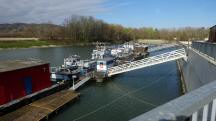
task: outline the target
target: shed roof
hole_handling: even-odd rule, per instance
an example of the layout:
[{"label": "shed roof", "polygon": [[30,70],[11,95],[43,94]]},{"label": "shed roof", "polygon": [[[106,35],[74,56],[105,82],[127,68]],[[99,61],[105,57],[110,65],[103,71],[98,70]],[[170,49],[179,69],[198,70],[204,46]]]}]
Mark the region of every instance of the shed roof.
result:
[{"label": "shed roof", "polygon": [[40,60],[9,60],[7,61],[0,61],[0,73],[3,72],[11,71],[19,69],[27,68],[35,66],[43,65],[44,64],[49,64]]}]

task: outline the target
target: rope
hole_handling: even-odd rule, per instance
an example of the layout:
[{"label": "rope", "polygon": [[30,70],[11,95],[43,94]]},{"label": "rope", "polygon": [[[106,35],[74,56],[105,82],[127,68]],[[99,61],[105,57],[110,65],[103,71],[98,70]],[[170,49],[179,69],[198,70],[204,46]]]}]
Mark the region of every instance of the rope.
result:
[{"label": "rope", "polygon": [[[145,104],[149,105],[153,107],[157,107],[158,106],[154,104],[142,99],[140,99],[131,95],[129,95],[127,96],[138,101]],[[119,85],[118,87],[114,82],[113,85],[117,88],[118,88],[119,91],[124,92],[120,87],[119,89]]]},{"label": "rope", "polygon": [[[84,118],[97,112],[108,107],[109,106],[115,103],[121,99],[127,96],[130,96],[132,94],[142,90],[152,85],[157,83],[161,80],[165,78],[165,77],[168,75],[164,76],[154,81],[153,81],[150,83],[139,88],[132,91],[128,92],[121,96],[102,106],[93,111],[92,111],[77,118],[72,121],[76,121]],[[177,69],[174,69],[172,70],[167,74],[169,74],[175,71]],[[148,103],[148,102],[138,99],[144,103]],[[152,106],[156,106],[153,104],[153,105],[151,104]]]}]

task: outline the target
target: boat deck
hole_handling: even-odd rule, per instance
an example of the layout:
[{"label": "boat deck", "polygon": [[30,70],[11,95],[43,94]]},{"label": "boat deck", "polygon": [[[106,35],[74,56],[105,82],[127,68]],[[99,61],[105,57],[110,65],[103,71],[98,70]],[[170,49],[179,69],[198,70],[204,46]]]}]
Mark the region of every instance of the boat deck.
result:
[{"label": "boat deck", "polygon": [[79,97],[79,93],[77,93],[71,90],[64,90],[59,92],[58,92],[51,95],[43,98],[25,106],[13,112],[7,114],[1,117],[0,116],[0,121],[15,121],[13,120],[20,121],[38,121],[44,119],[48,119],[49,115],[53,113],[54,112],[56,112],[65,105]]}]

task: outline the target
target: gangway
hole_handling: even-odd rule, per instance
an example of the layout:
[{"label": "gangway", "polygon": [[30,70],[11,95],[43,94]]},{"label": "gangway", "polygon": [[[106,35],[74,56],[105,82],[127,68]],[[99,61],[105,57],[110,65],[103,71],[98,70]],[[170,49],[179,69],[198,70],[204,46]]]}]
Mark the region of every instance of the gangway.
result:
[{"label": "gangway", "polygon": [[177,44],[165,44],[161,45],[154,47],[149,48],[148,51],[149,52],[157,51],[163,49],[177,46]]},{"label": "gangway", "polygon": [[76,90],[81,86],[91,79],[94,78],[94,71],[90,71],[92,72],[85,73],[87,74],[81,78],[80,77],[80,81],[78,83],[74,84],[74,80],[73,79],[73,84],[71,88],[68,89],[71,90]]},{"label": "gangway", "polygon": [[110,77],[114,75],[130,71],[146,67],[155,65],[171,61],[183,58],[186,58],[186,53],[184,48],[180,49],[179,49],[168,52],[158,55],[150,57],[144,59],[131,62],[116,66],[109,68],[107,72],[107,76]]}]

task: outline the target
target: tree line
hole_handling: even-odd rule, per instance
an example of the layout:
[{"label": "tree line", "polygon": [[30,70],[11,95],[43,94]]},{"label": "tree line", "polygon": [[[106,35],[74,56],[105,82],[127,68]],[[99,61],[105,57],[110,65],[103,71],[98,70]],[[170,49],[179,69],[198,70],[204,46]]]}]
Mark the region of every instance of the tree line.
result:
[{"label": "tree line", "polygon": [[[114,24],[109,24],[101,20],[99,20],[91,16],[78,16],[74,15],[66,19],[65,20],[62,25],[55,25],[50,22],[41,24],[31,24],[15,31],[9,32],[5,32],[5,33],[16,36],[20,37],[36,37],[47,40],[65,41],[73,43],[87,43],[99,41],[104,42],[108,42],[117,43],[134,40],[139,39],[161,39],[173,41],[174,40],[180,41],[195,40],[203,40],[208,37],[209,29],[204,27],[196,28],[190,27],[167,29],[160,29],[148,27],[138,28],[134,28],[124,27],[120,25]],[[0,36],[3,34],[0,30]]]}]

